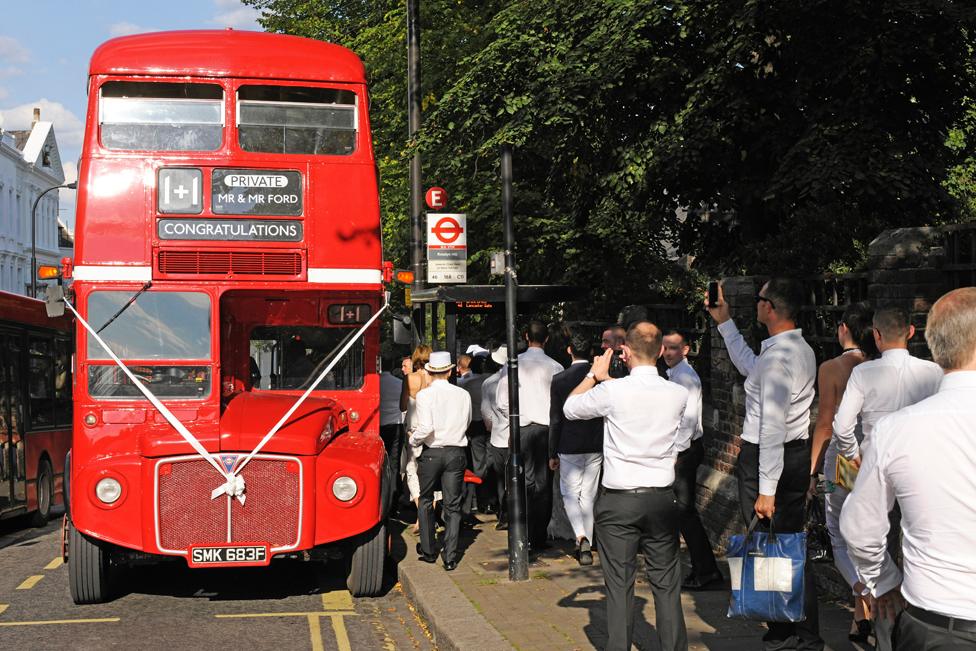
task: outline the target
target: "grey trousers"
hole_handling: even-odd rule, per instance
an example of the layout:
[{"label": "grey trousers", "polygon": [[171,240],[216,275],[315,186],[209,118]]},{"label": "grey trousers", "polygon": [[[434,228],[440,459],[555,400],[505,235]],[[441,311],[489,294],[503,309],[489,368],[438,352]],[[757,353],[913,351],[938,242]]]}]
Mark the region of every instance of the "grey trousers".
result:
[{"label": "grey trousers", "polygon": [[976,651],[976,633],[970,632],[950,631],[946,628],[939,627],[923,622],[906,609],[899,614],[893,635],[893,648],[898,651]]},{"label": "grey trousers", "polygon": [[605,648],[609,651],[630,651],[633,637],[633,610],[638,551],[642,552],[654,601],[656,617],[655,625],[663,651],[687,649],[688,641],[680,597],[680,574],[678,524],[678,510],[672,486],[668,486],[645,493],[614,493],[602,488],[594,509],[597,540],[606,589],[608,642]]},{"label": "grey trousers", "polygon": [[445,524],[442,556],[445,562],[455,560],[461,517],[461,506],[466,455],[465,448],[452,446],[440,448],[424,448],[418,459],[418,473],[420,486],[419,507],[419,522],[422,552],[432,556],[435,552],[435,528],[433,508],[433,496],[439,482],[442,493],[442,518]]}]

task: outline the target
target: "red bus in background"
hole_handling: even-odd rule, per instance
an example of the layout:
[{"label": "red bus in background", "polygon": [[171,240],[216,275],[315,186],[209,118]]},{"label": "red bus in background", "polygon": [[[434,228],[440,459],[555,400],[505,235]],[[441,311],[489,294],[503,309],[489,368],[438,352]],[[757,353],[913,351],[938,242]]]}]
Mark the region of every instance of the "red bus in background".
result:
[{"label": "red bus in background", "polygon": [[369,125],[367,88],[363,65],[355,54],[339,46],[291,36],[227,30],[142,34],[109,40],[94,52],[90,66],[86,131],[79,171],[75,259],[64,270],[74,278],[69,304],[78,314],[74,444],[70,466],[70,517],[66,524],[66,552],[72,597],[77,604],[110,599],[116,566],[168,556],[183,559],[192,567],[267,565],[273,557],[346,560],[347,585],[355,596],[379,593],[388,543],[385,523],[393,474],[379,436],[378,323],[384,304],[378,189]]},{"label": "red bus in background", "polygon": [[0,291],[0,519],[30,513],[32,525],[42,526],[49,520],[52,506],[63,503],[65,459],[71,445],[72,325],[70,318],[48,319],[43,301]]}]

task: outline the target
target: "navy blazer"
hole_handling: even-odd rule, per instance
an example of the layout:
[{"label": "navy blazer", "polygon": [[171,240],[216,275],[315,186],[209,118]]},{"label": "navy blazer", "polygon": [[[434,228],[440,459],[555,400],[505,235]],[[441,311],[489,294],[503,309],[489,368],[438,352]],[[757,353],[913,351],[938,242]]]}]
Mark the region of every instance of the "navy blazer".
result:
[{"label": "navy blazer", "polygon": [[573,364],[565,370],[553,376],[550,389],[549,457],[554,459],[558,453],[568,454],[594,453],[603,451],[603,439],[604,423],[603,418],[598,418],[580,421],[566,419],[563,413],[563,407],[569,395],[580,383],[590,370],[591,365],[587,363]]}]

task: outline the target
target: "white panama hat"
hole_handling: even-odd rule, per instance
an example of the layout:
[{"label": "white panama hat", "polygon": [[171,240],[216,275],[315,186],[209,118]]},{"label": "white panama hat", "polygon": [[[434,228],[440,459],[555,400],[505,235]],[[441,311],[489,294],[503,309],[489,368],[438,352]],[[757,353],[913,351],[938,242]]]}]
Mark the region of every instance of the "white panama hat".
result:
[{"label": "white panama hat", "polygon": [[446,372],[455,366],[451,361],[451,356],[449,352],[445,351],[438,351],[430,353],[429,361],[425,364],[425,368],[428,372],[435,373],[439,373]]},{"label": "white panama hat", "polygon": [[507,348],[506,344],[498,347],[495,351],[491,353],[491,359],[500,365],[505,366],[508,360]]}]

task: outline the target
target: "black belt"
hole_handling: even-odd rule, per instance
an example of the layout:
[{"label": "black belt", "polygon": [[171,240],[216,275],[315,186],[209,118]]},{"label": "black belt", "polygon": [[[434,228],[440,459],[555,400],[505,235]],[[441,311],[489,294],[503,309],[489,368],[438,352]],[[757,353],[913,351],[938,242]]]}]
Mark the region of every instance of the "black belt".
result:
[{"label": "black belt", "polygon": [[604,493],[613,494],[640,494],[662,492],[672,492],[674,488],[670,485],[665,487],[641,487],[628,489],[600,488]]},{"label": "black belt", "polygon": [[[789,449],[801,447],[806,447],[809,443],[809,438],[798,438],[783,444],[784,449]],[[758,447],[760,444],[742,440],[741,445],[749,445]]]},{"label": "black belt", "polygon": [[956,631],[968,633],[976,633],[976,621],[950,617],[929,611],[910,604],[907,607],[907,612],[917,619],[930,625],[952,631]]}]

